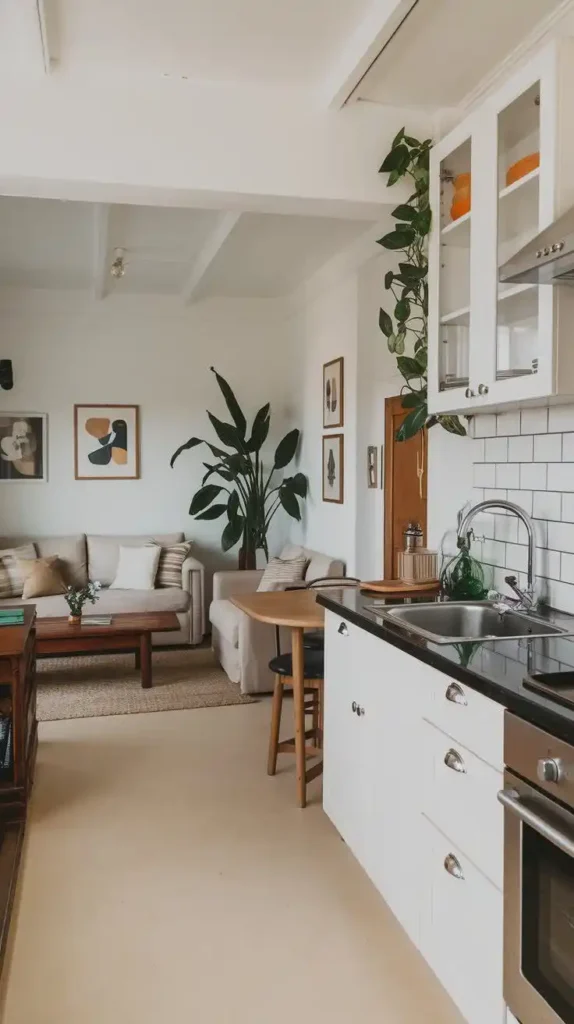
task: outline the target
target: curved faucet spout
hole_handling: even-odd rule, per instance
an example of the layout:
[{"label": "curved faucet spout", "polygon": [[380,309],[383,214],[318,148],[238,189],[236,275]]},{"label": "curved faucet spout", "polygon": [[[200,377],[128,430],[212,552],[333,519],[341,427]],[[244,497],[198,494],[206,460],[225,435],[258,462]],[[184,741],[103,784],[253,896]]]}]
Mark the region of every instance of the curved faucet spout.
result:
[{"label": "curved faucet spout", "polygon": [[518,586],[516,577],[511,575],[505,580],[518,596],[519,604],[524,608],[531,611],[536,605],[535,591],[536,553],[536,545],[533,522],[529,515],[519,506],[504,499],[488,499],[474,505],[460,523],[458,530],[458,542],[465,540],[472,522],[477,514],[490,509],[498,508],[514,514],[523,522],[527,532],[528,540],[527,589],[523,592]]}]

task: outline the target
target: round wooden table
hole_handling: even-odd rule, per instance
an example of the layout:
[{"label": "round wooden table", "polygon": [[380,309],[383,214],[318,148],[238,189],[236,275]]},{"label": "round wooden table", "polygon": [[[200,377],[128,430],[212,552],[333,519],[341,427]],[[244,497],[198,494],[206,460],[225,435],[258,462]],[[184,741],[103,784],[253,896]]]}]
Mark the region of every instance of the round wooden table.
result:
[{"label": "round wooden table", "polygon": [[[231,600],[244,613],[259,621],[275,626],[290,628],[292,640],[293,694],[295,729],[295,751],[298,805],[303,808],[306,806],[306,783],[310,780],[306,770],[304,694],[304,659],[303,634],[305,629],[324,629],[324,608],[316,603],[316,591],[302,589],[287,591],[259,592],[233,596]],[[318,772],[312,768],[313,778]]]}]

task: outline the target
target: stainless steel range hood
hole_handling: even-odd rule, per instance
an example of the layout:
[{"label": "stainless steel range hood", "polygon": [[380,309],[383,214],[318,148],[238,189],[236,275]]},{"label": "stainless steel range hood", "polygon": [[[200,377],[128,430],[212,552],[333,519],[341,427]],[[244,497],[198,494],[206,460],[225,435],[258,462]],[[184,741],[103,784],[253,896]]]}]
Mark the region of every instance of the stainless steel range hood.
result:
[{"label": "stainless steel range hood", "polygon": [[574,208],[572,208],[549,227],[538,234],[532,241],[528,243],[499,269],[499,281],[506,283],[564,284],[574,284]]}]

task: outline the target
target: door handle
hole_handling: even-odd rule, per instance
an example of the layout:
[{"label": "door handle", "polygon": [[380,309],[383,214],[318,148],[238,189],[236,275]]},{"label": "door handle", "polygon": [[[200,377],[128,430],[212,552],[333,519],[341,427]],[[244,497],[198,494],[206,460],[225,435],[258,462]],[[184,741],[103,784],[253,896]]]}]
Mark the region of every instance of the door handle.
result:
[{"label": "door handle", "polygon": [[452,682],[448,687],[445,693],[446,699],[461,706],[467,706],[468,702],[462,689],[456,682]]},{"label": "door handle", "polygon": [[444,760],[444,764],[450,769],[458,773],[466,774],[466,768],[463,760],[461,756],[454,748],[450,748],[445,755]]},{"label": "door handle", "polygon": [[518,793],[512,789],[504,789],[497,794],[499,801],[505,809],[513,814],[570,857],[574,859],[574,839],[562,832],[552,823],[528,807],[521,799]]},{"label": "door handle", "polygon": [[347,636],[349,632],[347,626],[345,622],[341,622],[341,623],[338,628],[338,633],[343,636]]}]

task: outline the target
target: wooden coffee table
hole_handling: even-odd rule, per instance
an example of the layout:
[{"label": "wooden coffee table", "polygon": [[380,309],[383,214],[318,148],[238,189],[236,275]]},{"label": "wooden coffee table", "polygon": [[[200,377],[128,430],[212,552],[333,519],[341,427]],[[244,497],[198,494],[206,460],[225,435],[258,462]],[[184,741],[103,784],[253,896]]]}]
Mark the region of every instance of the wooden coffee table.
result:
[{"label": "wooden coffee table", "polygon": [[36,618],[36,651],[39,656],[59,656],[73,653],[82,654],[103,654],[112,651],[135,652],[137,668],[141,669],[141,681],[143,689],[152,687],[151,634],[158,632],[179,631],[180,625],[175,612],[158,612],[154,613],[125,613],[113,614],[110,625],[99,626],[83,624],[70,626],[67,617]]}]

